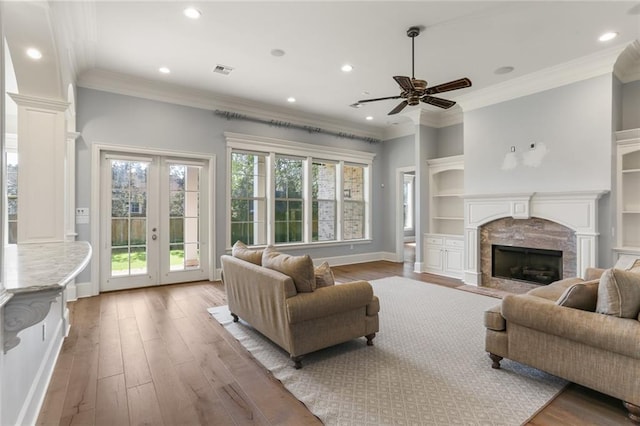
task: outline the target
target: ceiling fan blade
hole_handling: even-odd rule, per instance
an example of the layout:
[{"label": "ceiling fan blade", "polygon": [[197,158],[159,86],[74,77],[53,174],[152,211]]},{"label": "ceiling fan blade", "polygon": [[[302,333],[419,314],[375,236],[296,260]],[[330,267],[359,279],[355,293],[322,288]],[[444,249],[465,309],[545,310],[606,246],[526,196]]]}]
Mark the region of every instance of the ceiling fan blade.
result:
[{"label": "ceiling fan blade", "polygon": [[471,87],[472,83],[470,79],[466,78],[460,79],[438,85],[431,87],[426,90],[425,94],[429,95],[432,94],[441,93],[464,88]]},{"label": "ceiling fan blade", "polygon": [[396,114],[403,110],[408,104],[409,103],[405,100],[399,104],[392,110],[387,114],[390,115]]},{"label": "ceiling fan blade", "polygon": [[427,96],[421,97],[421,101],[441,108],[446,109],[450,108],[456,104],[456,102],[449,100],[441,98],[425,95]]},{"label": "ceiling fan blade", "polygon": [[378,98],[369,99],[361,100],[357,101],[357,103],[364,103],[377,101],[391,99],[398,99],[402,97],[398,95],[399,96],[394,96]]},{"label": "ceiling fan blade", "polygon": [[404,76],[393,76],[394,79],[400,86],[404,91],[412,91],[415,89],[413,84],[411,80],[411,78]]}]

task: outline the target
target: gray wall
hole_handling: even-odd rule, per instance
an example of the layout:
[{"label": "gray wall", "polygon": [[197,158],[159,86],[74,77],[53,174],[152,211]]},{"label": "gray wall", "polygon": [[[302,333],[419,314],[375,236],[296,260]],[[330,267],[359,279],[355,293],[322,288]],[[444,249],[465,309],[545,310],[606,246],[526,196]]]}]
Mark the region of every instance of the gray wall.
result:
[{"label": "gray wall", "polygon": [[[474,110],[464,115],[465,192],[469,194],[483,194],[521,192],[548,192],[610,189],[612,168],[609,159],[612,153],[612,75],[606,75],[535,94]],[[509,162],[511,146],[515,147],[515,164]],[[536,150],[529,149],[531,142],[536,144]]]},{"label": "gray wall", "polygon": [[640,128],[640,80],[636,81],[623,84],[622,93],[622,127],[618,130],[625,130],[637,128]]},{"label": "gray wall", "polygon": [[463,123],[453,125],[444,127],[437,129],[437,139],[436,158],[448,157],[463,154],[464,150]]},{"label": "gray wall", "polygon": [[395,228],[396,222],[396,204],[397,200],[396,175],[396,168],[415,166],[415,149],[414,151],[415,137],[412,135],[407,136],[385,141],[383,143],[381,159],[383,174],[383,178],[385,187],[383,193],[384,225],[382,231],[383,251],[391,252],[395,252],[396,232]]},{"label": "gray wall", "polygon": [[[216,187],[211,191],[215,201],[215,248],[218,258],[229,245],[225,240],[226,219],[226,147],[223,132],[227,131],[376,153],[372,169],[373,185],[372,208],[374,212],[383,211],[384,191],[381,187],[382,179],[382,144],[372,144],[362,141],[335,137],[237,120],[229,120],[216,116],[212,111],[82,88],[77,89],[77,127],[82,136],[77,144],[76,205],[82,207],[90,207],[91,145],[97,143],[211,154],[216,155]],[[372,220],[372,243],[340,246],[336,247],[312,249],[299,249],[317,258],[382,251],[383,217],[374,213]],[[77,225],[78,240],[91,240],[90,225]],[[78,277],[78,282],[90,282],[90,267]]]}]

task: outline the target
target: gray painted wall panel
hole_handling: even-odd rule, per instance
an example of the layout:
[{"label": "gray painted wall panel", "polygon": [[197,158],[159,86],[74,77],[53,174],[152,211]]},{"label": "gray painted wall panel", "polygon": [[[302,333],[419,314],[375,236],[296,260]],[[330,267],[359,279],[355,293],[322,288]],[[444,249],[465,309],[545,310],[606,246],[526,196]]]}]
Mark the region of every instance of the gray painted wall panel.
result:
[{"label": "gray painted wall panel", "polygon": [[[549,192],[606,189],[611,189],[611,177],[612,105],[612,75],[606,75],[468,112],[464,118],[465,192],[469,194],[480,194],[522,192]],[[515,162],[509,162],[511,146],[515,147]],[[529,149],[531,143],[535,143],[537,148],[535,152]]]},{"label": "gray painted wall panel", "polygon": [[438,158],[460,155],[464,153],[464,148],[463,123],[453,125],[444,127],[437,129],[437,135],[438,141],[436,154]]},{"label": "gray painted wall panel", "polygon": [[621,130],[640,128],[640,80],[636,81],[623,84],[622,93],[622,126]]}]

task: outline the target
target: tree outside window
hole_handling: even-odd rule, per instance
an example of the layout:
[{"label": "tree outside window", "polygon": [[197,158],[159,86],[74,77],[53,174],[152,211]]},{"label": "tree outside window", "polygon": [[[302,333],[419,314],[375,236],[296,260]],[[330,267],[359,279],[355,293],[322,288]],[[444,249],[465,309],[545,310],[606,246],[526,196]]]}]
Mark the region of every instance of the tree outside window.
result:
[{"label": "tree outside window", "polygon": [[266,244],[266,217],[267,212],[266,205],[266,154],[234,152],[231,155],[231,209],[230,213],[231,229],[231,245],[239,240],[249,245],[259,245]]},{"label": "tree outside window", "polygon": [[274,169],[275,179],[275,243],[283,243],[302,242],[304,237],[303,230],[304,211],[303,206],[303,160],[289,157],[276,156]]}]

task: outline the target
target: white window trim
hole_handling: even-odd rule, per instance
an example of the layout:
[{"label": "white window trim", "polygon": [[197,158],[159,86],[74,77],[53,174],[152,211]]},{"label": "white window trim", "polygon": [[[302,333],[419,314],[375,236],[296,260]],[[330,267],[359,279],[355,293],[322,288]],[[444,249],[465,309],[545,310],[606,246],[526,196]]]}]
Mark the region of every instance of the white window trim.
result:
[{"label": "white window trim", "polygon": [[[372,225],[371,205],[372,197],[372,180],[373,160],[377,154],[340,148],[310,144],[286,140],[228,132],[224,132],[227,147],[226,200],[227,212],[231,212],[231,176],[229,172],[231,163],[231,155],[233,151],[257,152],[266,153],[271,160],[267,165],[267,195],[272,193],[274,183],[271,171],[271,164],[276,154],[300,157],[307,157],[305,169],[310,168],[310,159],[335,161],[337,165],[337,176],[342,176],[343,166],[350,163],[365,167],[364,183],[365,187],[365,227],[363,239],[347,240],[342,240],[342,207],[343,203],[342,184],[342,178],[337,178],[337,219],[336,240],[317,242],[311,241],[311,236],[307,229],[310,225],[310,218],[305,220],[304,241],[300,243],[278,244],[280,246],[300,247],[309,246],[344,245],[370,241]],[[275,245],[274,224],[274,203],[268,201],[267,228],[267,244]],[[230,249],[231,227],[229,217],[225,219],[227,249]],[[304,201],[310,205],[304,209],[310,211],[311,197],[307,196]]]}]

